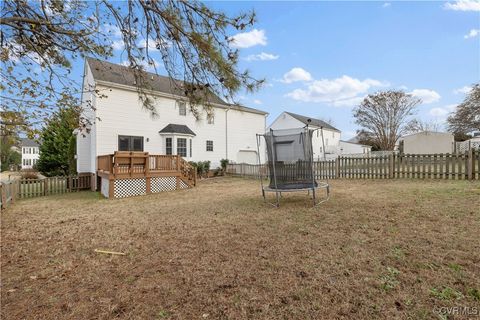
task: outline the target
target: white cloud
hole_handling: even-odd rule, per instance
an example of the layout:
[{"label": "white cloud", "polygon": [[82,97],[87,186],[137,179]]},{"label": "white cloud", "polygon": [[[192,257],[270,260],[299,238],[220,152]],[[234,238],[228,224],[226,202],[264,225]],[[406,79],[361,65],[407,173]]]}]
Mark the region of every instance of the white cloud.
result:
[{"label": "white cloud", "polygon": [[256,99],[252,101],[254,102],[252,103],[259,105],[263,104],[261,100],[257,99]]},{"label": "white cloud", "polygon": [[441,97],[436,91],[427,89],[415,89],[409,93],[421,99],[424,104],[428,104],[430,103],[437,102]]},{"label": "white cloud", "polygon": [[391,3],[387,2],[386,2],[381,6],[384,8],[392,6],[391,5]]},{"label": "white cloud", "polygon": [[296,89],[287,94],[286,96],[298,101],[311,102],[323,102],[335,106],[354,106],[361,102],[368,90],[374,87],[380,87],[387,86],[390,84],[372,79],[359,80],[345,75],[336,79],[323,79],[314,81],[308,84],[307,89]]},{"label": "white cloud", "polygon": [[308,81],[312,80],[312,78],[311,74],[302,68],[298,67],[296,67],[291,69],[291,70],[284,74],[283,78],[279,81],[286,83],[291,83],[299,81]]},{"label": "white cloud", "polygon": [[480,11],[480,1],[478,0],[457,0],[453,2],[448,2],[444,4],[444,8],[448,10],[461,11]]},{"label": "white cloud", "polygon": [[431,116],[436,117],[443,117],[448,114],[448,111],[446,109],[438,107],[437,107],[430,109],[430,111],[429,112]]},{"label": "white cloud", "polygon": [[123,40],[114,40],[112,43],[112,48],[115,50],[123,50],[124,48],[124,44]]},{"label": "white cloud", "polygon": [[279,58],[279,55],[270,54],[270,53],[261,52],[260,54],[253,54],[246,57],[245,60],[250,61],[256,61],[261,60],[259,61],[275,60]]},{"label": "white cloud", "polygon": [[122,32],[121,31],[117,26],[109,24],[104,24],[101,29],[102,29],[103,32],[111,36],[113,36],[117,38],[119,38],[122,36]]},{"label": "white cloud", "polygon": [[252,47],[257,45],[261,45],[265,46],[267,43],[267,38],[264,30],[253,29],[253,30],[249,32],[239,33],[235,35],[230,38],[232,42],[231,42],[230,46],[234,48],[247,48]]},{"label": "white cloud", "polygon": [[465,40],[466,39],[473,38],[479,35],[480,33],[480,29],[471,29],[468,34],[464,35]]},{"label": "white cloud", "polygon": [[[148,38],[148,46],[149,50],[158,50],[157,45],[157,44],[169,47],[171,46],[171,42],[162,39],[160,42],[155,39],[151,38]],[[142,39],[138,41],[137,45],[141,48],[146,48],[147,46],[147,39]]]},{"label": "white cloud", "polygon": [[429,114],[433,117],[438,119],[436,120],[445,120],[448,114],[454,111],[456,111],[455,110],[457,106],[456,104],[452,104],[442,107],[435,107],[429,110]]},{"label": "white cloud", "polygon": [[454,91],[455,94],[467,94],[471,91],[472,87],[468,86],[464,86],[464,87],[456,89]]}]

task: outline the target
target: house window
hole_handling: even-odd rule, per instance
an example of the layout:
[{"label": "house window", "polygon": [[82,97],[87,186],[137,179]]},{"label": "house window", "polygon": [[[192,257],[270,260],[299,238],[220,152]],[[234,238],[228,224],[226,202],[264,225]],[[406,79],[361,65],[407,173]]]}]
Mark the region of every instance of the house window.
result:
[{"label": "house window", "polygon": [[118,141],[118,151],[143,151],[144,146],[143,145],[143,137],[139,136],[119,136]]},{"label": "house window", "polygon": [[186,116],[186,103],[184,102],[178,102],[179,114],[179,115],[184,116]]},{"label": "house window", "polygon": [[207,117],[207,123],[210,124],[214,124],[214,115],[212,114],[208,114]]},{"label": "house window", "polygon": [[206,151],[213,151],[213,141],[211,140],[207,140],[206,143]]},{"label": "house window", "polygon": [[172,155],[172,138],[166,138],[166,155]]},{"label": "house window", "polygon": [[190,157],[192,157],[192,139],[190,139],[189,142],[189,149]]},{"label": "house window", "polygon": [[177,155],[179,155],[183,157],[186,157],[187,155],[187,139],[185,138],[177,138]]}]

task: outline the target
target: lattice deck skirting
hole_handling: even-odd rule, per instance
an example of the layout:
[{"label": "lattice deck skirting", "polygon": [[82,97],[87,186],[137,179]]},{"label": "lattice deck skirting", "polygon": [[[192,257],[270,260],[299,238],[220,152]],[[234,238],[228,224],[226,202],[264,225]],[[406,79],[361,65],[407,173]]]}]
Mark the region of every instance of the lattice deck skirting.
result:
[{"label": "lattice deck skirting", "polygon": [[121,198],[140,195],[146,195],[146,178],[141,178],[139,179],[130,179],[114,180],[114,198]]},{"label": "lattice deck skirting", "polygon": [[176,177],[154,177],[152,178],[151,179],[151,191],[152,193],[156,193],[164,191],[171,191],[176,190]]},{"label": "lattice deck skirting", "polygon": [[179,178],[175,177],[153,177],[149,179],[144,178],[130,179],[125,179],[109,181],[106,179],[102,179],[102,186],[101,191],[104,196],[108,197],[108,184],[109,182],[114,184],[113,189],[113,194],[114,198],[122,198],[147,194],[147,182],[150,181],[150,193],[157,193],[167,191],[172,191],[177,189],[177,178],[178,180],[178,189],[186,189],[190,186]]}]

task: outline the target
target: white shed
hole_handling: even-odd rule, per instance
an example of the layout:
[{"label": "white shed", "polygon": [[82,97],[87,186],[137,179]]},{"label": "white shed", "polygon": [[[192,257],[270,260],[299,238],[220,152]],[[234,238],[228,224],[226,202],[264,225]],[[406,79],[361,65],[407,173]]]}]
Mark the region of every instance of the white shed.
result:
[{"label": "white shed", "polygon": [[454,138],[453,134],[444,132],[423,131],[420,132],[404,136],[399,139],[399,146],[400,152],[408,154],[424,154],[447,153],[452,153],[454,150]]}]

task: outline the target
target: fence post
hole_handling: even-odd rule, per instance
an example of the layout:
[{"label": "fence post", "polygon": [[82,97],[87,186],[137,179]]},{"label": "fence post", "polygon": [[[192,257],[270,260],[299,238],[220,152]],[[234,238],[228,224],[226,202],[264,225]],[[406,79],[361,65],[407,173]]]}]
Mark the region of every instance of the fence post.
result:
[{"label": "fence post", "polygon": [[0,187],[1,201],[1,209],[5,209],[7,207],[6,196],[6,185],[5,188],[2,182]]},{"label": "fence post", "polygon": [[43,195],[46,196],[48,192],[47,187],[48,189],[48,184],[47,179],[49,178],[44,178],[43,183],[44,187],[43,185]]},{"label": "fence post", "polygon": [[392,179],[394,178],[394,167],[395,169],[394,162],[394,154],[389,154],[389,178]]},{"label": "fence post", "polygon": [[470,148],[467,155],[467,164],[468,162],[467,168],[467,172],[468,180],[472,180],[473,178],[473,170],[475,163],[474,161],[473,150],[474,149]]},{"label": "fence post", "polygon": [[339,160],[339,156],[337,156],[337,158],[335,160],[335,175],[337,179],[340,177],[340,173],[339,168],[340,167]]},{"label": "fence post", "polygon": [[90,187],[91,191],[96,191],[97,179],[96,175],[95,173],[91,173],[90,178],[91,179],[90,182]]}]

